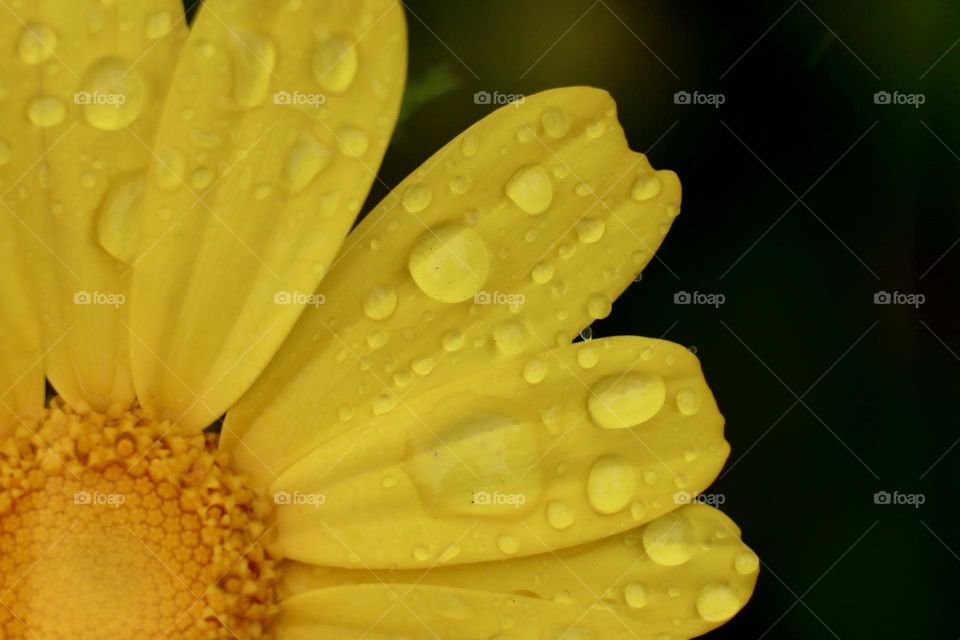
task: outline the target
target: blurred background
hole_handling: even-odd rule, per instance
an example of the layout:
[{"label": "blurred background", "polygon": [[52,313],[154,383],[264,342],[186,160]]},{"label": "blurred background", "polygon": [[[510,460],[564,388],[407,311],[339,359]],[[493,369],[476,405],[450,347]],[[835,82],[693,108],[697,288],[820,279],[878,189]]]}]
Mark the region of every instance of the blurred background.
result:
[{"label": "blurred background", "polygon": [[[406,0],[410,38],[409,86],[399,127],[380,174],[384,183],[394,186],[441,146],[494,108],[474,101],[476,91],[529,94],[552,87],[583,84],[605,88],[615,97],[631,148],[647,153],[655,167],[675,169],[684,184],[683,210],[655,260],[617,302],[612,315],[592,327],[594,337],[622,334],[656,335],[695,348],[726,419],[732,455],[710,493],[718,495],[764,563],[756,593],[741,615],[707,637],[749,639],[956,638],[960,540],[951,500],[958,486],[960,422],[951,408],[960,388],[960,320],[956,274],[960,265],[960,84],[960,2],[950,1],[790,0],[734,5],[704,0]],[[382,187],[371,195],[366,211],[386,194]]]}]

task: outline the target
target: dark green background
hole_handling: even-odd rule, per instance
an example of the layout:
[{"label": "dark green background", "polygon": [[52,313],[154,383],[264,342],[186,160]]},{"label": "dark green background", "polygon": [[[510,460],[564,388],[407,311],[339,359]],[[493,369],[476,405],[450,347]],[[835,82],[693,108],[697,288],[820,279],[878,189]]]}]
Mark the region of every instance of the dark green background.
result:
[{"label": "dark green background", "polygon": [[[454,136],[491,110],[472,101],[477,90],[530,94],[553,86],[588,84],[611,91],[632,148],[647,151],[655,167],[677,170],[684,184],[683,211],[654,262],[616,304],[612,316],[594,326],[594,336],[641,333],[695,346],[726,420],[733,453],[722,476],[709,491],[726,495],[725,507],[764,562],[755,596],[742,613],[709,638],[840,638],[956,638],[960,541],[954,516],[960,452],[957,413],[960,341],[955,274],[960,263],[958,195],[960,180],[960,44],[960,2],[835,0],[726,3],[713,1],[545,0],[409,0],[410,84],[404,115],[380,175],[393,186]],[[920,308],[874,305],[877,290],[923,293],[927,300]],[[721,308],[673,305],[676,291],[723,293],[727,301]],[[724,93],[722,107],[674,105],[678,90]],[[923,507],[873,504],[875,491],[924,494]],[[875,91],[924,94],[922,107],[873,104]],[[367,208],[384,196],[378,188]]]}]

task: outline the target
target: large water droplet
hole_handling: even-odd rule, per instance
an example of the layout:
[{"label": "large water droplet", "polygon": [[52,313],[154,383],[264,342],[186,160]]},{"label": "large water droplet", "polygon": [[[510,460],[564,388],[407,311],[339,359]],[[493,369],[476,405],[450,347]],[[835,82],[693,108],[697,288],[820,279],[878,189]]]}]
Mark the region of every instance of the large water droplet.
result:
[{"label": "large water droplet", "polygon": [[24,63],[33,65],[41,63],[51,58],[55,52],[58,40],[56,33],[46,25],[34,23],[26,26],[21,33],[17,45],[17,49],[19,56]]},{"label": "large water droplet", "polygon": [[131,264],[135,257],[140,237],[141,218],[139,205],[146,186],[146,179],[141,173],[123,179],[110,188],[106,193],[97,215],[97,234],[100,245],[115,258],[127,264]]},{"label": "large water droplet", "polygon": [[658,177],[654,174],[650,175],[642,175],[638,177],[633,186],[631,192],[631,197],[636,201],[640,202],[654,198],[661,193],[662,185]]},{"label": "large water droplet", "polygon": [[695,543],[693,527],[689,521],[682,515],[675,512],[670,512],[648,523],[644,530],[643,537],[643,544],[648,556],[656,563],[666,566],[676,566],[685,563],[693,556],[695,549]]},{"label": "large water droplet", "polygon": [[706,622],[721,622],[732,618],[740,608],[742,603],[736,592],[729,584],[721,583],[707,584],[700,592],[696,602],[697,611]]},{"label": "large water droplet", "polygon": [[64,104],[56,98],[49,96],[39,96],[30,101],[27,108],[27,115],[29,120],[38,127],[45,128],[56,126],[62,122],[66,114],[66,108]]},{"label": "large water droplet", "polygon": [[746,575],[756,572],[759,568],[759,558],[751,551],[745,551],[737,556],[735,560],[735,568],[738,573]]},{"label": "large water droplet", "polygon": [[535,283],[540,284],[546,284],[553,278],[554,272],[554,267],[548,263],[536,263],[531,272],[531,276]]},{"label": "large water droplet", "polygon": [[635,474],[633,469],[626,459],[617,455],[606,455],[599,458],[592,466],[588,478],[587,491],[591,506],[600,513],[607,514],[617,513],[625,508],[632,498],[636,482]]},{"label": "large water droplet", "polygon": [[450,303],[461,302],[470,298],[481,288],[487,277],[490,261],[489,253],[482,237],[472,228],[456,223],[442,223],[426,231],[415,244],[408,263],[409,272],[420,289],[428,296],[438,301]]},{"label": "large water droplet", "polygon": [[371,319],[376,320],[382,320],[391,316],[396,308],[397,302],[397,295],[394,289],[387,287],[374,287],[365,295],[363,303],[364,314]]},{"label": "large water droplet", "polygon": [[588,402],[588,407],[591,417],[599,426],[609,429],[630,428],[647,421],[659,412],[665,402],[666,394],[666,387],[662,378],[653,374],[630,373],[622,376],[615,375],[602,379],[592,387]]},{"label": "large water droplet", "polygon": [[530,384],[539,384],[544,378],[548,369],[546,361],[540,357],[533,357],[524,364],[523,371],[523,377],[526,382]]},{"label": "large water droplet", "polygon": [[404,209],[411,213],[418,213],[424,210],[431,204],[433,196],[432,190],[428,186],[421,184],[414,184],[408,188],[403,196],[402,201]]},{"label": "large water droplet", "polygon": [[602,294],[596,293],[590,295],[587,302],[588,313],[592,319],[602,319],[608,317],[612,310],[612,304],[609,298]]},{"label": "large water droplet", "polygon": [[358,67],[358,58],[357,47],[354,42],[344,37],[331,37],[320,44],[315,52],[313,60],[313,70],[315,78],[322,88],[332,93],[341,93],[347,90],[355,78]]},{"label": "large water droplet", "polygon": [[75,101],[82,104],[85,118],[90,125],[98,129],[110,131],[121,129],[133,123],[140,115],[148,98],[146,82],[137,70],[119,58],[105,58],[90,66],[81,83],[83,90],[77,93]]},{"label": "large water droplet", "polygon": [[260,104],[267,96],[273,76],[276,63],[276,49],[271,39],[252,33],[229,30],[233,36],[231,40],[234,60],[234,77],[233,97],[239,108],[248,109]]},{"label": "large water droplet", "polygon": [[531,215],[537,215],[546,211],[552,202],[553,196],[553,189],[551,180],[546,170],[538,165],[528,165],[518,170],[506,185],[506,192],[509,198],[522,210]]},{"label": "large water droplet", "polygon": [[552,501],[547,506],[547,522],[554,528],[558,530],[562,530],[571,526],[575,521],[575,512],[567,503],[559,501]]},{"label": "large water droplet", "polygon": [[328,166],[333,154],[329,147],[318,140],[310,133],[303,133],[288,154],[283,172],[283,183],[289,192],[295,194],[300,192],[308,186],[322,170]]},{"label": "large water droplet", "polygon": [[528,330],[524,324],[515,320],[508,320],[499,323],[494,327],[493,334],[494,341],[498,349],[503,353],[507,355],[514,355],[523,351],[528,346],[530,335]]},{"label": "large water droplet", "polygon": [[642,608],[648,605],[648,595],[646,585],[638,582],[634,582],[626,585],[624,592],[624,597],[628,605],[632,608]]},{"label": "large water droplet", "polygon": [[589,244],[595,243],[601,239],[605,230],[605,224],[603,220],[592,218],[580,218],[575,225],[576,232],[580,241]]},{"label": "large water droplet", "polygon": [[681,414],[688,416],[694,415],[698,412],[700,405],[700,401],[698,393],[691,389],[683,389],[678,392],[676,396],[676,401],[677,407]]},{"label": "large water droplet", "polygon": [[570,125],[569,120],[563,112],[556,109],[546,109],[541,116],[541,122],[547,135],[553,138],[561,138],[568,132]]}]

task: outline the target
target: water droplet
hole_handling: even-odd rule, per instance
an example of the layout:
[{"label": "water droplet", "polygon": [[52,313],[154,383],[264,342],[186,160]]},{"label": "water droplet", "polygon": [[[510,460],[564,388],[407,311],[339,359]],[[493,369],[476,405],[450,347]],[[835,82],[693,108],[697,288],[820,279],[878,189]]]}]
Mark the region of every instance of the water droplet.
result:
[{"label": "water droplet", "polygon": [[528,124],[524,124],[517,130],[517,140],[522,143],[530,142],[535,136],[535,132],[533,128]]},{"label": "water droplet", "polygon": [[646,506],[643,502],[639,501],[634,501],[631,506],[631,515],[634,520],[639,522],[643,520],[647,510]]},{"label": "water droplet", "polygon": [[535,283],[540,284],[546,284],[551,280],[554,274],[554,267],[548,263],[544,263],[540,262],[534,266],[531,272],[531,276]]},{"label": "water droplet", "polygon": [[538,165],[528,165],[518,170],[508,182],[506,186],[506,194],[520,209],[531,215],[537,215],[546,211],[552,203],[553,195],[553,189],[551,180],[545,169]]},{"label": "water droplet", "polygon": [[738,555],[735,560],[735,568],[738,573],[746,575],[756,572],[759,568],[759,559],[752,551],[747,551]]},{"label": "water droplet", "polygon": [[145,34],[148,39],[153,40],[159,39],[169,32],[171,27],[172,21],[171,14],[167,12],[157,12],[148,17],[145,27]]},{"label": "water droplet", "polygon": [[585,132],[586,136],[590,139],[595,139],[600,137],[604,133],[605,129],[605,124],[601,119],[590,124],[585,127]]},{"label": "water droplet", "polygon": [[82,105],[85,118],[90,125],[101,130],[112,131],[127,127],[139,118],[148,99],[147,85],[142,75],[125,61],[118,58],[105,58],[90,66],[81,83],[84,90],[76,94],[75,100]]},{"label": "water droplet", "polygon": [[428,186],[421,184],[413,184],[404,194],[402,200],[403,207],[410,213],[418,213],[424,210],[431,204],[433,196],[433,192]]},{"label": "water droplet", "polygon": [[62,122],[66,114],[66,108],[64,104],[56,98],[48,96],[40,96],[31,100],[27,108],[27,115],[30,121],[38,127],[47,128],[55,126]]},{"label": "water droplet", "polygon": [[356,43],[344,37],[331,37],[320,44],[315,52],[313,60],[313,72],[316,79],[322,88],[333,93],[342,93],[350,87],[356,75],[358,68],[358,55]]},{"label": "water droplet", "polygon": [[601,239],[605,230],[605,224],[602,219],[580,218],[575,225],[576,232],[580,241],[589,244],[595,243]]},{"label": "water droplet", "polygon": [[475,155],[479,148],[479,136],[470,130],[463,135],[461,146],[461,151],[464,156],[469,158]]},{"label": "water droplet", "polygon": [[588,401],[589,413],[596,424],[606,429],[630,428],[649,420],[660,411],[666,399],[666,386],[662,378],[654,374],[631,373],[622,376],[614,375],[603,379],[593,385]]},{"label": "water droplet", "polygon": [[648,605],[648,597],[646,585],[638,582],[634,582],[626,585],[624,592],[624,599],[631,608],[642,608]]},{"label": "water droplet", "polygon": [[451,303],[461,302],[470,298],[481,288],[487,277],[490,261],[489,253],[482,237],[472,228],[454,223],[442,223],[426,231],[416,242],[408,262],[409,272],[420,289],[427,295],[437,301]]},{"label": "water droplet", "polygon": [[608,317],[612,310],[612,303],[605,295],[596,293],[589,296],[587,306],[590,317],[594,319],[602,319]]},{"label": "water droplet", "polygon": [[371,289],[364,298],[363,305],[364,312],[367,317],[374,320],[382,320],[391,316],[396,308],[397,302],[397,295],[395,290],[391,288],[378,286]]},{"label": "water droplet", "polygon": [[592,340],[593,336],[593,331],[591,326],[588,326],[580,331],[579,335],[582,341],[588,341]]},{"label": "water droplet", "polygon": [[656,563],[666,566],[676,566],[686,563],[693,555],[695,550],[693,526],[685,517],[675,512],[670,512],[652,521],[646,525],[643,535],[643,544],[648,556]]},{"label": "water droplet", "polygon": [[541,116],[541,122],[547,135],[553,138],[561,138],[566,135],[569,129],[570,125],[568,118],[563,112],[556,109],[546,109]]},{"label": "water droplet", "polygon": [[418,375],[422,376],[426,376],[432,371],[434,364],[433,360],[430,357],[422,356],[414,359],[411,364],[412,371]]},{"label": "water droplet", "polygon": [[524,324],[515,320],[509,320],[498,323],[494,328],[493,333],[494,341],[498,349],[503,353],[507,355],[514,355],[523,351],[527,346],[530,336],[529,332]]},{"label": "water droplet", "polygon": [[355,158],[359,158],[365,155],[369,147],[369,139],[367,135],[359,129],[352,127],[342,127],[337,132],[337,140],[340,151],[345,155]]},{"label": "water droplet", "polygon": [[643,476],[644,480],[647,484],[651,486],[655,485],[658,481],[659,477],[656,471],[648,469],[643,472]]},{"label": "water droplet", "polygon": [[544,378],[548,369],[546,361],[542,358],[538,357],[533,357],[524,364],[523,373],[524,380],[530,384],[539,384]]},{"label": "water droplet", "polygon": [[631,192],[631,196],[635,201],[642,202],[654,198],[661,192],[662,186],[661,182],[655,174],[649,175],[642,175],[638,177],[633,186]]},{"label": "water droplet", "polygon": [[34,23],[26,26],[21,33],[17,45],[17,49],[19,56],[24,63],[34,65],[39,64],[49,59],[54,55],[58,41],[56,33],[46,25]]},{"label": "water droplet", "polygon": [[199,167],[192,172],[191,177],[191,184],[197,189],[204,189],[212,184],[214,177],[213,171],[206,167]]},{"label": "water droplet", "polygon": [[97,235],[100,245],[115,258],[127,264],[133,263],[139,242],[141,221],[139,204],[145,189],[145,180],[142,174],[138,174],[113,184],[105,194],[97,214]]},{"label": "water droplet", "polygon": [[168,190],[173,190],[183,185],[183,176],[185,169],[185,160],[182,153],[176,149],[169,148],[159,152],[154,163],[154,176],[156,183],[161,189]]},{"label": "water droplet", "polygon": [[581,182],[576,185],[574,189],[576,195],[580,196],[584,196],[591,195],[592,191],[589,185],[585,183]]},{"label": "water droplet", "polygon": [[677,407],[681,414],[688,416],[694,415],[698,412],[700,405],[699,395],[693,389],[683,389],[677,393],[676,398]]},{"label": "water droplet", "polygon": [[461,550],[459,546],[453,545],[444,550],[438,558],[438,562],[443,563],[449,562],[455,558],[459,555]]},{"label": "water droplet", "polygon": [[721,583],[714,583],[706,586],[700,591],[696,603],[697,611],[706,622],[721,622],[732,618],[742,606],[739,596],[729,584]]},{"label": "water droplet", "polygon": [[636,481],[634,470],[626,460],[620,456],[614,455],[606,455],[599,458],[592,466],[588,477],[587,492],[589,500],[594,509],[600,513],[607,514],[617,513],[625,508],[632,498]]},{"label": "water droplet", "polygon": [[571,526],[575,520],[575,514],[572,508],[564,502],[554,501],[548,504],[547,509],[547,518],[549,525],[558,530],[562,530]]},{"label": "water droplet", "polygon": [[684,458],[686,462],[693,462],[699,457],[699,453],[696,448],[691,447],[684,450]]},{"label": "water droplet", "polygon": [[577,361],[580,366],[585,369],[591,369],[599,362],[599,350],[590,345],[586,345],[577,349]]},{"label": "water droplet", "polygon": [[449,183],[449,187],[451,192],[458,195],[461,195],[469,191],[470,181],[466,176],[458,175],[451,179]]},{"label": "water droplet", "polygon": [[353,416],[353,408],[349,405],[341,405],[338,410],[338,416],[340,420],[346,422],[350,420]]},{"label": "water droplet", "polygon": [[373,402],[372,410],[375,416],[380,416],[386,414],[394,408],[397,400],[391,395],[385,394],[380,394]]},{"label": "water droplet", "polygon": [[414,547],[413,552],[413,556],[417,561],[424,562],[428,560],[430,556],[429,551],[424,545],[419,545]]},{"label": "water droplet", "polygon": [[309,133],[303,133],[288,154],[284,167],[282,180],[287,191],[293,194],[297,194],[311,184],[317,175],[329,165],[333,154],[329,147]]},{"label": "water droplet", "polygon": [[569,591],[563,590],[557,593],[553,598],[553,602],[564,605],[570,604],[572,601],[572,597]]},{"label": "water droplet", "polygon": [[444,350],[448,352],[455,352],[462,348],[464,341],[464,337],[460,332],[452,331],[444,335],[442,341]]},{"label": "water droplet", "polygon": [[517,552],[519,548],[519,542],[517,538],[508,534],[498,536],[497,541],[497,546],[503,553],[511,555]]}]

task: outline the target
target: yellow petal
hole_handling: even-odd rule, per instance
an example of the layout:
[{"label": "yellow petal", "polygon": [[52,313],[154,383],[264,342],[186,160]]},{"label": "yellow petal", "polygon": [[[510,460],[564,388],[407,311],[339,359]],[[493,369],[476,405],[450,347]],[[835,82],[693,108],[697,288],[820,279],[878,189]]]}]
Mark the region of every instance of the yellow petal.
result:
[{"label": "yellow petal", "polygon": [[342,0],[335,2],[244,2],[209,0],[201,9],[177,69],[160,128],[155,158],[145,196],[143,235],[135,265],[131,347],[135,384],[140,400],[163,415],[196,426],[205,425],[224,412],[260,372],[311,297],[364,200],[387,145],[397,113],[405,75],[406,45],[403,11],[396,0]]},{"label": "yellow petal", "polygon": [[0,359],[0,440],[12,430],[21,418],[38,418],[43,405],[44,395],[44,376],[43,357],[36,310],[26,286],[26,277],[17,259],[18,255],[14,241],[17,232],[13,225],[17,224],[6,212],[0,211],[0,351],[3,355]]},{"label": "yellow petal", "polygon": [[100,2],[96,0],[57,1],[41,0],[7,6],[0,14],[0,39],[11,51],[0,59],[0,185],[3,214],[9,221],[24,268],[25,285],[41,317],[46,373],[59,393],[70,401],[84,400],[102,409],[114,401],[131,402],[133,395],[125,317],[129,286],[129,267],[113,255],[110,246],[98,244],[101,229],[129,225],[137,214],[134,200],[122,205],[114,202],[114,191],[145,171],[172,67],[187,30],[181,4],[175,0]]},{"label": "yellow petal", "polygon": [[[702,376],[697,359],[680,345],[637,337],[618,337],[565,346],[529,358],[505,361],[399,402],[393,410],[376,418],[357,421],[356,428],[322,445],[287,470],[272,486],[278,505],[276,551],[284,557],[330,566],[409,567],[469,563],[535,554],[577,545],[628,529],[676,508],[712,482],[730,450],[722,435],[723,419]],[[593,409],[612,380],[642,401],[608,405],[625,428],[611,428],[596,419]],[[665,393],[651,400],[657,389],[636,387],[638,381],[657,381]],[[678,398],[695,397],[698,409],[692,413]],[[531,379],[530,362],[543,368]]]},{"label": "yellow petal", "polygon": [[228,416],[223,441],[245,469],[266,483],[311,449],[359,424],[404,396],[408,398],[494,362],[538,352],[568,342],[595,319],[610,313],[610,302],[620,294],[652,256],[678,210],[681,186],[671,171],[653,171],[645,157],[628,149],[609,94],[590,88],[568,88],[530,95],[522,105],[500,108],[446,146],[405,180],[351,233],[334,268],[318,289],[326,304],[306,311],[273,362]]},{"label": "yellow petal", "polygon": [[[517,638],[675,640],[700,636],[734,616],[750,599],[758,574],[759,562],[755,554],[741,542],[739,529],[729,518],[714,508],[699,504],[686,506],[641,528],[557,553],[486,563],[412,571],[364,571],[292,565],[285,569],[278,637],[282,640],[301,637],[295,633],[319,623],[346,631],[371,631],[389,637],[491,638],[499,634]],[[667,527],[661,537],[683,538],[691,548],[689,557],[681,566],[657,563],[654,550],[658,539],[649,537],[650,530]]]}]

